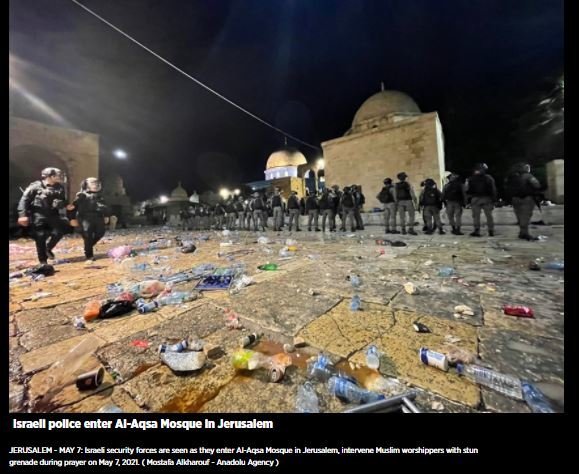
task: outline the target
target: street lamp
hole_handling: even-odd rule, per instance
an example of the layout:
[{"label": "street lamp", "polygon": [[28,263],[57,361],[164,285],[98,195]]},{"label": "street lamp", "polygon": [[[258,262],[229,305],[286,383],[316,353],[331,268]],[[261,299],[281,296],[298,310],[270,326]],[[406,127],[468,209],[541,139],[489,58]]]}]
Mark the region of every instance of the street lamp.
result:
[{"label": "street lamp", "polygon": [[120,149],[116,149],[113,153],[114,156],[119,159],[126,159],[128,155],[127,154],[124,150]]},{"label": "street lamp", "polygon": [[168,202],[169,198],[167,196],[163,195],[159,198],[160,203],[164,204]]},{"label": "street lamp", "polygon": [[325,160],[322,158],[321,158],[317,160],[317,168],[320,169],[324,169],[325,165]]},{"label": "street lamp", "polygon": [[219,191],[219,195],[224,199],[225,199],[230,195],[230,191],[228,189],[224,188],[223,188]]},{"label": "street lamp", "polygon": [[240,195],[241,192],[240,189],[236,189],[232,192],[237,196]]}]

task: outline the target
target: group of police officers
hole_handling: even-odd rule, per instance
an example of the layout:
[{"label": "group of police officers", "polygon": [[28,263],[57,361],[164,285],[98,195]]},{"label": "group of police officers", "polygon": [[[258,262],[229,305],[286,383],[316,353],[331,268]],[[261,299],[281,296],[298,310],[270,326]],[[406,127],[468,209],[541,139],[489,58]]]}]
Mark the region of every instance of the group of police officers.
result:
[{"label": "group of police officers", "polygon": [[[269,217],[273,217],[273,231],[280,232],[285,226],[284,216],[288,216],[288,231],[300,231],[300,215],[308,215],[307,231],[326,231],[335,232],[337,228],[336,216],[340,219],[340,231],[345,231],[348,226],[352,232],[365,229],[360,212],[366,201],[359,185],[346,186],[342,190],[336,185],[325,189],[318,195],[311,193],[300,199],[294,190],[286,200],[278,188],[266,200],[258,191],[246,200],[243,196],[231,197],[226,201],[212,206],[201,205],[182,211],[180,215],[183,227],[193,230],[209,229],[266,230]],[[396,184],[389,177],[383,180],[384,185],[377,198],[384,206],[385,233],[418,235],[414,229],[416,209],[423,212],[424,232],[429,235],[436,231],[445,234],[439,212],[445,207],[453,235],[464,235],[461,231],[462,210],[470,204],[472,211],[474,229],[470,236],[481,237],[481,212],[485,213],[489,237],[494,235],[493,209],[498,196],[495,181],[488,171],[487,164],[481,163],[475,166],[472,175],[463,183],[457,174],[451,173],[442,191],[438,189],[435,181],[429,177],[421,183],[422,190],[418,199],[405,171],[397,174]],[[111,214],[102,197],[100,181],[96,178],[85,178],[73,202],[67,205],[64,188],[61,183],[62,171],[53,167],[42,170],[41,179],[30,184],[23,194],[18,206],[18,225],[30,227],[35,241],[39,263],[44,264],[54,257],[53,250],[69,226],[79,227],[85,244],[85,256],[88,262],[94,261],[94,245],[104,236],[104,226]],[[519,163],[514,166],[505,180],[505,198],[512,205],[520,228],[519,239],[536,240],[529,232],[530,219],[541,194],[541,185],[531,173],[529,164]],[[61,209],[66,209],[68,220],[61,215]],[[397,216],[401,230],[397,230]],[[319,216],[323,219],[319,229]]]}]

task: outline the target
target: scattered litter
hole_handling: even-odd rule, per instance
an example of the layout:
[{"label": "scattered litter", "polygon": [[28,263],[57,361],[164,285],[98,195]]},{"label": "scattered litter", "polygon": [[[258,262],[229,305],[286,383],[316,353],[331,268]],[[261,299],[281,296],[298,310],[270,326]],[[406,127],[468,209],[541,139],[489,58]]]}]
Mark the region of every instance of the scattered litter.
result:
[{"label": "scattered litter", "polygon": [[453,267],[441,267],[438,272],[438,276],[443,277],[450,277],[450,276],[454,275],[455,271]]},{"label": "scattered litter", "polygon": [[536,271],[540,271],[541,269],[540,265],[535,261],[530,261],[529,264],[529,270]]},{"label": "scattered litter", "polygon": [[551,270],[557,270],[564,271],[564,262],[547,262],[549,263],[544,264],[544,269]]},{"label": "scattered litter", "polygon": [[456,314],[460,315],[461,316],[474,316],[474,312],[469,306],[463,305],[459,305],[454,307],[455,316],[456,318]]},{"label": "scattered litter", "polygon": [[255,333],[253,333],[246,336],[243,336],[240,341],[240,347],[244,348],[249,346],[254,343],[258,339],[258,335]]},{"label": "scattered litter", "polygon": [[512,316],[527,318],[534,318],[534,313],[532,309],[528,307],[524,306],[519,306],[505,305],[503,308],[504,314]]},{"label": "scattered litter", "polygon": [[304,338],[297,336],[293,338],[293,345],[297,348],[303,347],[307,345],[307,344]]},{"label": "scattered litter", "polygon": [[83,316],[76,316],[73,320],[73,326],[77,329],[86,329],[86,322]]},{"label": "scattered litter", "polygon": [[132,346],[140,348],[148,348],[150,345],[151,344],[147,341],[143,340],[133,340],[131,343]]},{"label": "scattered litter", "polygon": [[314,296],[319,295],[319,291],[318,293],[317,291],[310,288],[308,291],[308,293],[310,296]]},{"label": "scattered litter", "polygon": [[431,407],[432,409],[437,411],[441,411],[444,410],[444,406],[441,402],[435,401],[433,401]]},{"label": "scattered litter", "polygon": [[421,333],[429,333],[431,332],[429,328],[425,325],[417,321],[413,323],[413,327],[416,332]]},{"label": "scattered litter", "polygon": [[448,361],[446,355],[441,353],[430,350],[427,348],[423,347],[419,349],[419,358],[423,364],[438,368],[444,371],[448,371]]},{"label": "scattered litter", "polygon": [[412,282],[408,282],[403,285],[406,292],[407,293],[411,295],[420,293],[419,292],[418,289]]},{"label": "scattered litter", "polygon": [[477,361],[477,355],[465,349],[449,344],[449,348],[446,352],[447,359],[450,364],[455,365],[458,363],[467,364],[471,364]]},{"label": "scattered litter", "polygon": [[428,260],[425,262],[424,263],[425,266],[429,266],[433,264],[434,262],[432,260]]},{"label": "scattered litter", "polygon": [[548,237],[544,235],[539,235],[538,237],[537,235],[537,240],[540,241],[544,241],[548,240]]},{"label": "scattered litter", "polygon": [[458,337],[450,335],[446,335],[444,338],[445,342],[451,344],[453,344],[461,341],[462,340]]},{"label": "scattered litter", "polygon": [[273,271],[278,270],[278,265],[274,263],[269,263],[267,264],[261,265],[257,267],[259,270],[268,271]]},{"label": "scattered litter", "polygon": [[33,301],[33,302],[43,298],[45,298],[52,295],[52,293],[48,292],[37,292],[26,298],[25,297],[23,301]]},{"label": "scattered litter", "polygon": [[295,351],[295,346],[291,344],[287,343],[283,345],[283,348],[284,352],[289,353],[291,353]]}]

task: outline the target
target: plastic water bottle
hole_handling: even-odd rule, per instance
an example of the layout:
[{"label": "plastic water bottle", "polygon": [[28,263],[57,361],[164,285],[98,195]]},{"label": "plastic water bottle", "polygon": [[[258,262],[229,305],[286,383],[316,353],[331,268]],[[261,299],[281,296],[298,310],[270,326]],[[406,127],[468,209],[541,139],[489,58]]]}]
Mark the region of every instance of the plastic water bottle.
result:
[{"label": "plastic water bottle", "polygon": [[319,413],[319,403],[317,395],[311,383],[306,381],[304,384],[298,388],[298,392],[296,400],[296,408],[298,412],[303,413]]},{"label": "plastic water bottle", "polygon": [[328,385],[330,393],[343,400],[349,402],[363,404],[381,400],[385,398],[384,394],[379,394],[362,388],[353,383],[349,380],[341,377],[333,376],[328,380]]},{"label": "plastic water bottle", "polygon": [[323,382],[327,381],[333,376],[338,376],[347,379],[356,384],[356,380],[346,375],[339,371],[332,365],[327,357],[323,354],[319,354],[315,360],[309,362],[307,368],[308,378]]},{"label": "plastic water bottle", "polygon": [[361,301],[359,296],[358,295],[354,295],[352,298],[352,300],[350,306],[350,310],[353,311],[357,311],[361,309]]},{"label": "plastic water bottle", "polygon": [[469,365],[457,364],[457,369],[458,373],[466,377],[470,380],[478,384],[483,385],[505,395],[519,400],[523,399],[522,387],[521,382],[518,378],[508,375],[502,374],[481,366],[475,365]]},{"label": "plastic water bottle", "polygon": [[366,354],[366,363],[368,367],[368,368],[376,370],[379,368],[380,364],[380,354],[376,346],[372,345],[367,349]]},{"label": "plastic water bottle", "polygon": [[454,268],[450,267],[441,267],[438,272],[438,276],[443,277],[449,277],[453,275],[454,275]]},{"label": "plastic water bottle", "polygon": [[553,261],[555,262],[549,262],[545,264],[544,264],[543,268],[545,269],[554,270],[564,271],[564,262],[559,262]]},{"label": "plastic water bottle", "polygon": [[104,406],[100,408],[97,412],[98,413],[124,413],[121,408],[120,408],[116,405],[111,403]]},{"label": "plastic water bottle", "polygon": [[522,381],[522,390],[524,399],[530,408],[533,413],[553,413],[555,412],[548,401],[544,394],[538,389],[534,385],[527,381]]},{"label": "plastic water bottle", "polygon": [[192,294],[187,292],[173,292],[167,295],[157,298],[156,301],[160,306],[173,305],[181,304],[188,301],[192,301],[194,298]]},{"label": "plastic water bottle", "polygon": [[151,302],[143,304],[137,307],[139,313],[143,314],[157,310],[159,307],[159,303],[156,301],[151,301]]},{"label": "plastic water bottle", "polygon": [[361,281],[359,276],[357,275],[350,275],[350,281],[353,288],[359,288],[361,284]]}]

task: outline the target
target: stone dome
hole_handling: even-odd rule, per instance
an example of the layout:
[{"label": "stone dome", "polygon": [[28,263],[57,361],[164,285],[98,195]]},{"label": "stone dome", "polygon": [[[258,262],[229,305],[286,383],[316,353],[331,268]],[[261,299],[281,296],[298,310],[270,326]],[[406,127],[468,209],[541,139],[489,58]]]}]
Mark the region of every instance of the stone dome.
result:
[{"label": "stone dome", "polygon": [[416,103],[411,97],[404,93],[397,91],[388,90],[379,92],[371,96],[364,102],[355,114],[352,125],[353,127],[362,122],[370,119],[374,119],[386,116],[390,114],[417,114],[422,113]]},{"label": "stone dome", "polygon": [[296,167],[307,163],[305,156],[297,150],[285,149],[274,152],[270,155],[267,161],[266,169],[269,169],[279,167]]},{"label": "stone dome", "polygon": [[181,182],[179,182],[177,187],[171,192],[171,197],[170,195],[171,200],[188,200],[188,194],[186,190],[182,187]]}]

